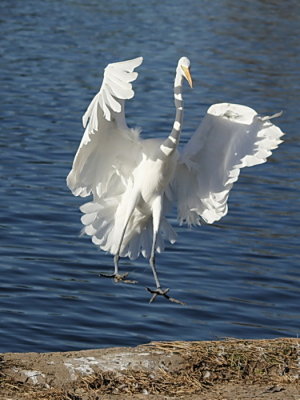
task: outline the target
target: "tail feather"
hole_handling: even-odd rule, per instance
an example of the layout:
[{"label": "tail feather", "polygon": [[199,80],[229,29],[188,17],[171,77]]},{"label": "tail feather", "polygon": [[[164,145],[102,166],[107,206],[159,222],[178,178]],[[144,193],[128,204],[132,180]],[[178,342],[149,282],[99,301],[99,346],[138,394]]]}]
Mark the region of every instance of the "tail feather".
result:
[{"label": "tail feather", "polygon": [[[116,238],[120,237],[120,230],[123,225],[115,216],[120,214],[118,208],[121,202],[119,196],[107,202],[98,199],[85,204],[79,208],[83,213],[81,220],[84,225],[82,232],[91,237],[93,243],[98,246],[103,250],[112,254],[116,254],[118,245]],[[151,215],[147,216],[135,210],[129,222],[123,241],[120,252],[120,256],[124,257],[128,256],[132,260],[136,259],[141,253],[145,258],[149,258],[151,254],[153,236],[152,219]],[[161,252],[164,250],[164,238],[174,244],[177,235],[167,220],[163,217],[160,230],[157,237],[156,251]]]}]

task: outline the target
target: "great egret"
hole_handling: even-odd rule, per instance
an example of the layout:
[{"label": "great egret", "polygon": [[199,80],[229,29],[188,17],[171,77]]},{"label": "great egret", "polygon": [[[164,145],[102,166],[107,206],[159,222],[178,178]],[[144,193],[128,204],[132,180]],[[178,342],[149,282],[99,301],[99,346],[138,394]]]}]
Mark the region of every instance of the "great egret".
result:
[{"label": "great egret", "polygon": [[114,274],[101,274],[112,278],[116,281],[134,282],[126,280],[127,274],[119,274],[119,258],[127,256],[131,259],[135,259],[141,254],[149,259],[156,286],[154,290],[148,289],[152,294],[151,303],[159,294],[172,301],[179,302],[167,295],[169,289],[163,290],[158,279],[155,263],[155,252],[162,252],[165,238],[174,244],[177,235],[165,217],[173,202],[177,204],[178,218],[181,224],[185,222],[189,225],[200,225],[202,221],[210,224],[222,218],[227,212],[227,203],[229,192],[233,184],[238,178],[241,168],[264,163],[271,153],[281,142],[282,131],[270,122],[273,117],[261,117],[252,109],[243,105],[224,103],[212,105],[198,128],[180,154],[177,148],[179,144],[183,113],[182,85],[185,77],[192,88],[189,58],[181,57],[177,65],[174,87],[174,95],[176,111],[175,121],[170,135],[164,139],[144,139],[140,138],[138,129],[129,129],[126,123],[124,109],[124,100],[132,98],[134,94],[131,83],[139,75],[133,70],[142,63],[143,58],[139,57],[131,60],[109,64],[105,69],[103,81],[100,90],[93,99],[83,117],[84,134],[74,159],[73,166],[67,178],[67,184],[75,196],[85,197],[92,194],[93,200],[81,206],[83,227],[83,232],[92,237],[93,243],[105,251],[114,255]]}]

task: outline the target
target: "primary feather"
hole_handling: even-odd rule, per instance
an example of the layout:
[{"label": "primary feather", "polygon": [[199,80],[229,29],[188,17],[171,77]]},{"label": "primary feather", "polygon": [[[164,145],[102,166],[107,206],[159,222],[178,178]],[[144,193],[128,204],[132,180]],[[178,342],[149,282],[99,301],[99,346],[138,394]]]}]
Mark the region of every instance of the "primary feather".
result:
[{"label": "primary feather", "polygon": [[280,138],[283,134],[281,130],[270,122],[271,117],[262,118],[252,109],[242,105],[224,103],[211,106],[202,122],[183,150],[173,183],[177,197],[178,216],[181,223],[186,222],[190,225],[200,224],[201,219],[210,224],[222,218],[227,212],[227,202],[229,194],[234,182],[238,180],[241,168],[263,163],[272,154],[272,150],[278,147],[281,142]]},{"label": "primary feather", "polygon": [[67,184],[75,196],[87,196],[92,193],[100,196],[106,192],[110,181],[114,175],[119,174],[120,180],[127,179],[131,172],[138,162],[140,157],[139,131],[128,128],[125,121],[124,108],[124,99],[131,98],[133,94],[131,82],[138,76],[133,72],[134,68],[141,64],[142,57],[132,60],[108,65],[105,70],[103,82],[100,90],[93,99],[83,117],[83,124],[85,131],[74,160],[72,169],[67,178]]}]

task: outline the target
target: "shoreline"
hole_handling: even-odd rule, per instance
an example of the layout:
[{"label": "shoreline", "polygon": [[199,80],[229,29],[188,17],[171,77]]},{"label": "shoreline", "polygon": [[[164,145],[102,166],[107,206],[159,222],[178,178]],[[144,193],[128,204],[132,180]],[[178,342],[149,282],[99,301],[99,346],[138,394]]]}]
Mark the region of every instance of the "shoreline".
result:
[{"label": "shoreline", "polygon": [[67,400],[71,399],[84,400],[111,399],[192,399],[219,400],[257,399],[300,400],[300,339],[280,338],[276,339],[252,340],[231,339],[219,341],[198,341],[154,342],[134,347],[122,347],[65,352],[39,353],[0,353],[0,399],[21,400],[25,399],[36,400]]}]

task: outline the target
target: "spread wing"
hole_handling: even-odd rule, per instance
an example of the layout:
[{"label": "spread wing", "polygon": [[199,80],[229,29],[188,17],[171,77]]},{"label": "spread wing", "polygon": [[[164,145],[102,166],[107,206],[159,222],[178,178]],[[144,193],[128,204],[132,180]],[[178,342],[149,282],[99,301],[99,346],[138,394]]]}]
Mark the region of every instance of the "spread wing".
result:
[{"label": "spread wing", "polygon": [[227,202],[229,194],[234,182],[238,179],[241,168],[263,163],[272,154],[272,150],[278,147],[281,142],[280,137],[284,134],[281,130],[270,122],[271,118],[279,116],[281,113],[268,117],[260,117],[253,109],[240,105],[223,103],[211,106],[202,122],[183,150],[177,169],[173,186],[178,202],[178,216],[181,223],[185,222],[191,225],[200,224],[201,219],[208,223],[212,223],[223,217],[227,212]]},{"label": "spread wing", "polygon": [[141,57],[131,60],[110,64],[105,68],[103,81],[100,90],[95,96],[83,116],[83,124],[85,131],[74,159],[72,169],[67,178],[67,185],[75,196],[85,197],[92,193],[96,197],[101,198],[103,194],[107,194],[109,186],[117,193],[119,185],[130,178],[130,174],[141,156],[139,136],[139,131],[127,127],[125,119],[124,106],[124,100],[132,98],[134,94],[131,83],[139,75],[133,70],[142,63],[143,59]]}]

